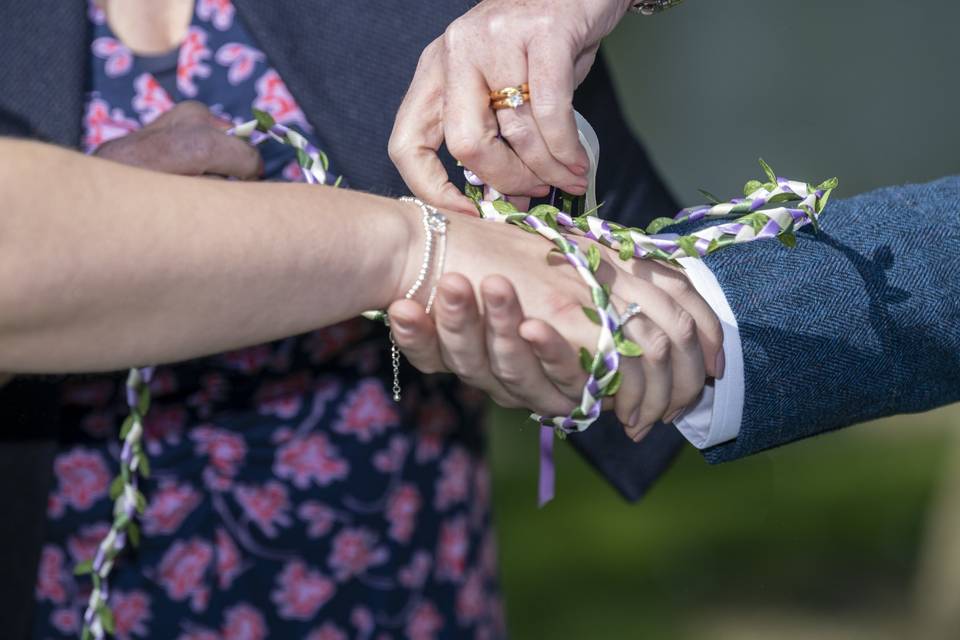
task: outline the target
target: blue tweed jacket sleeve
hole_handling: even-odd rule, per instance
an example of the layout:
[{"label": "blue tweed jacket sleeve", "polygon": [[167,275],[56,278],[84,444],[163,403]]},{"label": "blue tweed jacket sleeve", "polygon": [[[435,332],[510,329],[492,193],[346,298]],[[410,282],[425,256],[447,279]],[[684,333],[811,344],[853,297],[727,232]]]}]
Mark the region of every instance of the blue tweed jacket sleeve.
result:
[{"label": "blue tweed jacket sleeve", "polygon": [[757,242],[729,248],[706,259],[717,277],[739,322],[745,369],[745,404],[738,438],[704,451],[709,462],[727,461],[810,436],[887,415],[921,411],[960,400],[960,177],[949,177],[928,184],[886,188],[846,200],[833,200],[825,209],[819,234],[800,233],[797,246],[791,250],[775,242]]}]

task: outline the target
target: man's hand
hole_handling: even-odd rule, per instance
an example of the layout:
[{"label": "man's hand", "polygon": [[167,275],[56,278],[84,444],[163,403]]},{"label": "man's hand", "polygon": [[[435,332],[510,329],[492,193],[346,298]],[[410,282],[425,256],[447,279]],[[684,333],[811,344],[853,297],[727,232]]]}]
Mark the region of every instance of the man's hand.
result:
[{"label": "man's hand", "polygon": [[262,162],[258,151],[246,142],[225,133],[232,125],[210,112],[206,106],[196,102],[184,102],[177,105],[144,128],[128,135],[105,143],[96,150],[93,155],[125,164],[179,175],[231,177],[250,180],[259,178],[262,168]]},{"label": "man's hand", "polygon": [[[449,152],[488,184],[507,195],[545,196],[550,185],[582,195],[587,187],[587,159],[579,142],[572,106],[574,89],[583,81],[593,63],[601,40],[615,27],[631,3],[620,0],[486,0],[449,25],[445,33],[425,49],[396,120],[389,147],[390,155],[410,189],[420,198],[442,208],[476,214],[473,205],[450,182],[436,152],[445,141]],[[489,91],[529,83],[531,101],[517,109],[491,110]]]}]

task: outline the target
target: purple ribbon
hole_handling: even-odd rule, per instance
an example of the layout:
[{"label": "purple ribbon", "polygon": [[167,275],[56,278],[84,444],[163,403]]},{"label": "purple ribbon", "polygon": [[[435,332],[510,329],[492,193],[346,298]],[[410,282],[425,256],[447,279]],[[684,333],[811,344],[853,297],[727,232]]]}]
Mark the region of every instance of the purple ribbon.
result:
[{"label": "purple ribbon", "polygon": [[555,497],[555,469],[553,453],[555,436],[553,427],[541,426],[540,431],[539,479],[538,484],[538,507],[543,507]]}]

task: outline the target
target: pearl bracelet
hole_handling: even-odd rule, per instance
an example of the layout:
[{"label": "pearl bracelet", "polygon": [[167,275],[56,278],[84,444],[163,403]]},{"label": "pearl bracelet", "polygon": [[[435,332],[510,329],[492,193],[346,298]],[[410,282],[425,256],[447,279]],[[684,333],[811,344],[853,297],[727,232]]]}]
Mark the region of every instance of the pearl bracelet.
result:
[{"label": "pearl bracelet", "polygon": [[[411,300],[423,286],[429,275],[434,262],[434,235],[438,237],[437,265],[435,282],[439,280],[445,266],[446,242],[446,235],[448,220],[446,216],[438,211],[436,207],[425,203],[417,198],[406,196],[399,201],[414,203],[421,209],[424,234],[424,242],[423,259],[415,281],[404,295],[404,299]],[[399,380],[400,360],[400,352],[391,331],[390,335],[391,347],[391,357],[393,369],[393,400],[399,402],[401,398],[401,388]],[[431,288],[425,308],[427,315],[431,312],[438,286],[434,284]]]}]

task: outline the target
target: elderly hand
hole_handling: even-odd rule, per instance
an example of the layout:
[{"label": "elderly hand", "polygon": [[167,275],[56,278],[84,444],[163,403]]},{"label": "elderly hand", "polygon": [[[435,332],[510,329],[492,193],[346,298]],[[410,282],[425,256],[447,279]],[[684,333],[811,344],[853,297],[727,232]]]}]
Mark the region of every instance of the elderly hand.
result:
[{"label": "elderly hand", "polygon": [[[436,153],[444,141],[452,155],[498,191],[513,195],[544,196],[552,185],[574,194],[582,194],[587,186],[587,159],[578,139],[572,105],[574,89],[585,78],[595,58],[601,39],[614,28],[633,2],[621,0],[485,0],[451,24],[443,35],[425,49],[395,122],[389,146],[390,155],[413,194],[442,208],[475,214],[472,204],[451,183]],[[491,110],[489,91],[517,86],[528,82],[531,100],[517,109]]]},{"label": "elderly hand", "polygon": [[184,102],[178,104],[144,128],[123,137],[106,142],[94,152],[95,156],[134,166],[180,175],[232,177],[242,179],[258,179],[262,170],[262,161],[258,151],[245,141],[225,134],[232,124],[213,114],[206,106],[196,102]]}]

